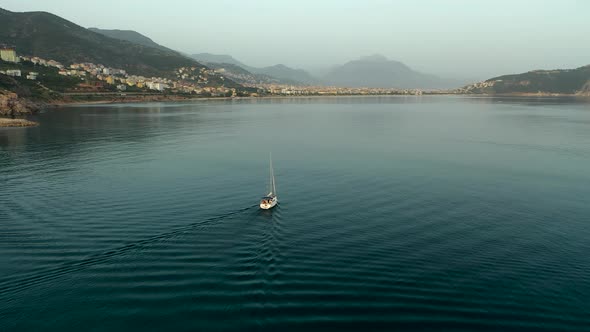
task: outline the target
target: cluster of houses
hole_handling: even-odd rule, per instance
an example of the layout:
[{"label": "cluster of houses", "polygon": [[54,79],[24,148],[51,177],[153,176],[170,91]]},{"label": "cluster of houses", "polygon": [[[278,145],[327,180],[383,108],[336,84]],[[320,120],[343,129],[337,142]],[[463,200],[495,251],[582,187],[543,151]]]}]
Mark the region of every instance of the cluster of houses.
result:
[{"label": "cluster of houses", "polygon": [[[0,70],[0,74],[2,74],[14,77],[22,77],[23,75],[22,71],[19,69],[9,69],[7,70]],[[40,73],[36,72],[31,71],[27,73],[26,73],[25,77],[30,80],[36,80],[39,74]]]},{"label": "cluster of houses", "polygon": [[[22,56],[18,56],[14,48],[5,46],[0,46],[0,58],[4,61],[13,63],[28,62],[41,66],[58,68],[58,75],[80,78],[82,81],[97,80],[115,86],[120,91],[125,91],[130,87],[136,87],[140,89],[147,89],[160,92],[169,91],[174,93],[207,94],[214,96],[236,95],[236,90],[224,87],[210,87],[206,86],[209,82],[209,75],[217,75],[215,71],[207,68],[187,67],[183,67],[176,70],[175,73],[178,79],[174,80],[160,77],[147,77],[135,75],[129,75],[125,70],[92,63],[75,63],[68,66],[67,67],[55,60],[48,60],[38,57]],[[20,69],[8,69],[10,70],[0,71],[3,74],[16,77],[24,76]],[[29,79],[36,80],[39,74],[36,72],[28,72],[25,76]]]},{"label": "cluster of houses", "polygon": [[[213,70],[208,68],[200,67],[202,68],[192,67],[180,67],[174,72],[179,80],[184,80],[184,81],[188,80],[197,82],[195,83],[204,85],[209,83],[209,76],[218,74]],[[223,76],[219,77],[223,80]]]},{"label": "cluster of houses", "polygon": [[[16,64],[21,62],[21,60],[30,60],[25,57],[21,57],[17,55],[16,51],[14,48],[3,45],[0,48],[0,59],[3,61]],[[24,75],[20,69],[8,69],[6,70],[0,70],[0,73],[6,75],[14,77],[21,77]],[[26,79],[36,80],[39,74],[38,72],[31,71],[25,74]]]},{"label": "cluster of houses", "polygon": [[[54,60],[46,60],[38,57],[18,56],[15,49],[11,47],[5,46],[0,46],[0,59],[3,61],[16,64],[22,62],[30,62],[36,65],[39,65],[47,67],[54,67],[60,69],[64,68],[62,64]],[[25,74],[19,69],[8,69],[0,71],[1,74],[3,74],[14,77],[20,77],[24,76],[30,80],[37,80],[39,73],[34,71],[30,71]]]},{"label": "cluster of houses", "polygon": [[497,83],[502,82],[502,80],[489,80],[487,81],[477,82],[459,89],[456,90],[460,93],[479,93],[486,90],[486,89],[493,88],[496,84]]},{"label": "cluster of houses", "polygon": [[21,77],[22,75],[21,70],[17,69],[10,69],[8,70],[0,70],[0,74],[2,74],[14,77]]},{"label": "cluster of houses", "polygon": [[231,89],[224,87],[211,87],[203,86],[209,83],[208,79],[208,75],[212,74],[209,69],[192,67],[183,67],[176,70],[175,73],[179,79],[175,80],[159,77],[147,77],[136,75],[131,75],[122,69],[107,67],[100,64],[86,63],[75,63],[63,69],[58,72],[62,75],[84,78],[90,76],[115,86],[120,91],[126,91],[128,87],[136,87],[140,89],[147,89],[160,92],[167,91],[175,93],[201,94],[207,93],[213,96],[221,96],[230,93],[235,94],[235,89]]},{"label": "cluster of houses", "polygon": [[129,75],[125,70],[116,68],[107,67],[99,64],[87,63],[75,63],[64,69],[60,70],[61,75],[73,76],[83,78],[87,76],[91,76],[108,84],[115,85],[119,91],[126,91],[128,87],[136,87],[140,89],[147,89],[162,92],[167,90],[178,93],[189,93],[200,94],[207,93],[214,96],[221,95],[226,95],[229,93],[235,93],[235,89],[231,89],[223,87],[208,87],[204,85],[209,83],[208,76],[214,73],[210,70],[205,68],[187,67],[178,68],[175,72],[179,80],[175,80],[159,77],[146,77],[138,75]]},{"label": "cluster of houses", "polygon": [[56,68],[60,70],[64,68],[64,65],[57,61],[53,60],[47,60],[37,57],[20,56],[19,58],[23,61],[30,62],[36,65],[38,65],[46,67],[52,67]]},{"label": "cluster of houses", "polygon": [[257,86],[260,92],[267,94],[292,96],[305,95],[422,95],[424,91],[417,89],[407,89],[385,88],[369,88],[367,87],[357,88],[317,86],[298,86],[274,84],[258,84]]},{"label": "cluster of houses", "polygon": [[151,90],[160,91],[164,91],[171,87],[171,81],[167,79],[156,77],[148,78],[141,76],[133,75],[129,75],[125,70],[116,68],[108,67],[101,64],[87,63],[74,63],[68,67],[60,70],[59,75],[77,77],[82,79],[93,78],[105,82],[106,84],[115,85],[119,91],[126,91],[128,87],[146,88]]}]

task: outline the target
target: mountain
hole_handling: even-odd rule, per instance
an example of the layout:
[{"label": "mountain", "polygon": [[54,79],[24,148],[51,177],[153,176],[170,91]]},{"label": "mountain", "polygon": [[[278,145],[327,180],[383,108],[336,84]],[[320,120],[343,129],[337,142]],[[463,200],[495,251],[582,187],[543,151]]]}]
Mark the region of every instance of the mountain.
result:
[{"label": "mountain", "polygon": [[590,65],[572,69],[550,70],[537,70],[519,74],[505,75],[489,79],[485,81],[466,86],[460,90],[460,92],[471,93],[501,94],[520,93],[536,93],[559,94],[577,94],[590,95]]},{"label": "mountain", "polygon": [[111,38],[128,41],[137,44],[159,49],[165,51],[172,51],[172,50],[154,42],[152,39],[135,31],[129,30],[125,30],[111,29],[113,30],[94,28],[88,28],[88,30],[104,35]]},{"label": "mountain", "polygon": [[[219,74],[229,78],[240,84],[276,83],[277,80],[262,74],[253,74],[245,68],[250,68],[229,55],[220,55],[208,53],[201,53],[188,56],[194,59],[212,69],[216,70]],[[173,51],[165,47],[156,43],[148,37],[131,30],[107,30],[95,28],[89,28],[89,30],[99,33],[112,38],[129,41],[135,43],[164,50]]]},{"label": "mountain", "polygon": [[190,55],[190,57],[202,63],[205,63],[230,64],[236,65],[242,68],[248,70],[252,68],[242,63],[234,58],[230,55],[221,54],[199,53]]},{"label": "mountain", "polygon": [[317,84],[318,80],[307,72],[300,69],[294,69],[281,64],[259,68],[246,65],[238,60],[229,55],[205,53],[201,53],[191,55],[192,58],[209,66],[210,67],[220,67],[221,64],[231,64],[242,68],[255,75],[264,75],[259,77],[262,83],[266,81],[270,79],[269,83],[303,85]]},{"label": "mountain", "polygon": [[413,70],[401,62],[390,60],[381,55],[374,55],[360,58],[360,59],[348,62],[331,70],[323,79],[328,83],[335,86],[356,87],[385,88],[417,88],[428,89],[445,88],[453,86],[454,82],[440,78],[436,76],[422,73]]},{"label": "mountain", "polygon": [[0,42],[15,46],[19,54],[38,56],[43,58],[56,60],[67,65],[76,62],[89,62],[126,70],[130,73],[147,76],[158,76],[171,77],[174,69],[186,66],[200,68],[205,67],[196,61],[171,50],[156,48],[108,37],[102,34],[91,31],[50,13],[44,12],[30,12],[18,13],[0,9],[0,21],[2,25],[0,32]]},{"label": "mountain", "polygon": [[318,80],[312,76],[307,72],[301,69],[294,69],[286,66],[282,64],[272,66],[252,69],[255,73],[267,75],[276,78],[289,84],[303,83],[307,85],[314,84],[318,84]]},{"label": "mountain", "polygon": [[262,74],[253,73],[237,65],[229,63],[206,63],[208,67],[213,69],[219,74],[232,80],[237,83],[245,85],[272,84],[280,84],[285,82],[270,76]]}]

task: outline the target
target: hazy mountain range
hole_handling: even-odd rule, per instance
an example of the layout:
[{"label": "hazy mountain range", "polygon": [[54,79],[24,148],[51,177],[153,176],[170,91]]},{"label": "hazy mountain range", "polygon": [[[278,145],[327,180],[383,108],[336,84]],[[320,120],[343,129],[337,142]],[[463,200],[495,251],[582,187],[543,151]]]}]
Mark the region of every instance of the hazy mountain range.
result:
[{"label": "hazy mountain range", "polygon": [[79,62],[92,62],[125,69],[132,73],[147,75],[168,76],[173,69],[184,66],[201,67],[203,63],[222,72],[228,77],[239,83],[275,83],[299,85],[331,85],[355,87],[437,88],[452,87],[452,84],[435,76],[419,73],[399,62],[389,60],[382,56],[371,56],[352,61],[340,66],[335,66],[325,77],[315,77],[303,69],[294,69],[282,64],[259,68],[247,65],[228,55],[219,55],[208,53],[193,54],[189,57],[181,53],[156,43],[150,38],[135,31],[114,29],[110,30],[94,28],[87,29],[50,13],[38,12],[16,13],[1,9],[0,14],[2,25],[0,32],[0,42],[15,45],[19,53],[34,55],[66,63]]},{"label": "hazy mountain range", "polygon": [[196,54],[189,55],[193,58],[200,62],[205,63],[223,63],[236,65],[244,69],[248,70],[254,68],[247,65],[239,61],[230,55],[215,54],[209,53],[200,53]]},{"label": "hazy mountain range", "polygon": [[391,88],[413,88],[432,89],[449,88],[460,84],[456,81],[440,78],[434,75],[426,74],[415,71],[406,65],[398,61],[390,60],[381,55],[372,55],[348,62],[331,70],[323,79],[331,85],[352,87]]},{"label": "hazy mountain range", "polygon": [[305,84],[307,85],[320,84],[320,80],[314,77],[304,70],[300,69],[294,69],[282,64],[259,68],[247,65],[239,61],[230,55],[225,55],[206,53],[200,53],[196,54],[192,54],[191,57],[200,62],[215,67],[220,67],[220,64],[232,64],[240,67],[254,74],[259,74],[271,77],[276,79],[277,83],[292,84]]},{"label": "hazy mountain range", "polygon": [[[390,88],[421,88],[426,89],[455,88],[465,82],[440,78],[434,75],[424,74],[413,70],[402,62],[390,60],[381,55],[368,56],[333,67],[325,76],[315,77],[303,69],[294,69],[282,64],[265,67],[255,67],[247,65],[230,55],[206,53],[191,54],[190,57],[212,68],[220,70],[227,76],[239,83],[247,84],[268,83],[303,85],[329,85],[351,87]],[[89,30],[111,37],[166,51],[173,51],[156,43],[148,37],[134,31],[126,30],[109,30],[90,28]]]},{"label": "hazy mountain range", "polygon": [[262,74],[279,79],[283,82],[291,84],[295,83],[342,86],[348,87],[421,88],[426,89],[449,88],[457,87],[465,83],[457,80],[442,79],[434,75],[424,74],[413,70],[401,62],[389,60],[381,55],[368,56],[333,67],[325,76],[315,77],[304,70],[291,68],[281,64],[268,67],[258,68],[249,66],[229,55],[220,55],[208,53],[192,54],[196,60],[208,65],[218,67],[223,63],[229,63],[245,69],[252,73]]},{"label": "hazy mountain range", "polygon": [[[32,12],[18,13],[0,9],[0,44],[15,45],[19,54],[32,55],[55,60],[68,64],[75,62],[91,62],[108,66],[125,69],[130,73],[138,75],[171,77],[174,69],[187,66],[200,68],[204,67],[203,63],[230,79],[211,83],[230,86],[236,83],[249,84],[272,83],[318,85],[331,85],[347,87],[418,88],[426,89],[455,88],[465,84],[461,81],[446,79],[414,70],[401,62],[388,59],[381,55],[366,56],[331,68],[326,74],[316,77],[304,70],[291,68],[282,64],[260,68],[247,65],[229,55],[221,55],[206,53],[187,55],[160,45],[146,36],[132,30],[108,30],[93,28],[87,29],[50,13],[42,12]],[[539,92],[560,93],[585,93],[590,91],[590,66],[564,70],[534,71],[521,74],[501,76],[467,86],[462,90],[471,93],[535,93]]]}]

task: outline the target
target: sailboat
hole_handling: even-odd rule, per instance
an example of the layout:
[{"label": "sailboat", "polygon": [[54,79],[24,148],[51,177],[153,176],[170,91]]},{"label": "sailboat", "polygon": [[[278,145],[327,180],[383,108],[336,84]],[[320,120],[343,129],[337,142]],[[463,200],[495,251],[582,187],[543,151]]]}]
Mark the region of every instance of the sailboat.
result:
[{"label": "sailboat", "polygon": [[261,199],[260,204],[260,208],[263,209],[267,210],[272,208],[277,205],[278,201],[276,190],[274,174],[274,172],[272,164],[272,154],[269,159],[270,159],[270,174],[269,193]]}]

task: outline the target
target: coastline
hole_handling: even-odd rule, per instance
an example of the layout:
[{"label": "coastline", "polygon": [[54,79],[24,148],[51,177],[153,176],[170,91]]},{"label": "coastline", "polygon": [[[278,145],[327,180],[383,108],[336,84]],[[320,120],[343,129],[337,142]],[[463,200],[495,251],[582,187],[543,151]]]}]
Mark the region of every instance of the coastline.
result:
[{"label": "coastline", "polygon": [[[31,114],[37,113],[41,109],[49,109],[63,107],[70,107],[92,105],[125,104],[140,103],[175,102],[222,101],[245,100],[255,101],[258,100],[313,99],[360,98],[375,98],[392,97],[415,98],[443,96],[452,97],[475,98],[537,98],[542,99],[569,98],[590,100],[590,95],[578,94],[533,93],[490,94],[472,94],[445,92],[439,93],[425,93],[420,95],[390,94],[354,95],[284,95],[258,96],[224,97],[197,97],[177,95],[159,95],[119,97],[111,98],[99,98],[95,100],[86,100],[86,101],[67,99],[56,100],[39,104],[29,103],[37,108],[29,113]],[[22,128],[38,126],[37,122],[32,121],[21,118],[14,119],[0,117],[0,128],[13,127],[18,127]]]},{"label": "coastline", "polygon": [[577,94],[527,93],[499,94],[475,94],[453,93],[427,93],[420,95],[398,95],[386,94],[364,95],[296,95],[288,96],[284,95],[262,96],[232,97],[195,97],[173,96],[152,96],[139,98],[135,97],[127,98],[120,98],[96,100],[82,101],[75,100],[67,101],[62,100],[49,103],[45,105],[48,108],[67,106],[92,105],[119,104],[132,103],[155,102],[208,101],[248,100],[296,99],[344,98],[390,97],[421,97],[444,96],[471,97],[475,98],[480,97],[491,98],[495,97],[536,98],[573,98],[590,99],[590,96]]},{"label": "coastline", "polygon": [[32,121],[24,119],[20,119],[2,118],[0,116],[0,128],[5,128],[16,127],[21,128],[30,127],[34,127],[39,125],[39,123]]}]

